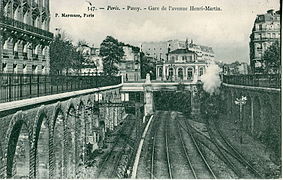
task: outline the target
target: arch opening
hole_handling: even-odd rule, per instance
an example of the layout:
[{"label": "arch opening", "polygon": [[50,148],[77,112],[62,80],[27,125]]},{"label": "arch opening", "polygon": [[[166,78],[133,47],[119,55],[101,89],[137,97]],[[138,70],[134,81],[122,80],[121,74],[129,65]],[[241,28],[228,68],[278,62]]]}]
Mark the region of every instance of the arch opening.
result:
[{"label": "arch opening", "polygon": [[39,121],[36,130],[35,148],[36,154],[36,164],[35,177],[41,179],[48,179],[49,177],[49,130],[47,122],[47,117],[44,115],[42,115],[39,119]]},{"label": "arch opening", "polygon": [[30,150],[29,139],[29,134],[28,129],[25,123],[21,120],[17,122],[16,123],[11,132],[11,134],[9,138],[7,156],[7,178],[18,178],[16,179],[23,178],[29,178],[29,154]]},{"label": "arch opening", "polygon": [[55,169],[54,167],[55,173],[55,178],[60,179],[64,178],[63,177],[64,163],[64,117],[62,111],[58,111],[57,114],[54,124],[54,128],[53,131],[54,135],[53,140],[54,153],[55,157]]}]

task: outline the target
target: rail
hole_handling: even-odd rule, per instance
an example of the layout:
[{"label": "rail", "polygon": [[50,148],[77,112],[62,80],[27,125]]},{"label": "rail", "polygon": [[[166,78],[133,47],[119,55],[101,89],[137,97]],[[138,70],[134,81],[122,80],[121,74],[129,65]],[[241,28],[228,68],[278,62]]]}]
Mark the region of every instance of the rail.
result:
[{"label": "rail", "polygon": [[46,75],[24,74],[10,74],[0,73],[0,103],[8,102],[25,99],[55,94],[73,91],[102,87],[116,85],[121,84],[121,76],[77,76],[55,75]]},{"label": "rail", "polygon": [[261,87],[276,88],[280,88],[281,86],[281,74],[256,74],[252,75],[223,75],[223,83],[237,85],[248,86]]}]

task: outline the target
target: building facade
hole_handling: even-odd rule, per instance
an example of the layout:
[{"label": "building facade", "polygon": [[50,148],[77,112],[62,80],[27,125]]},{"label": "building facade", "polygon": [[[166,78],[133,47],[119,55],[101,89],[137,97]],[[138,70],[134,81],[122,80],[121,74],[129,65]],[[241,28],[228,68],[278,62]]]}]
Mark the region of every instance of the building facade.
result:
[{"label": "building facade", "polygon": [[163,61],[167,59],[168,53],[177,49],[183,49],[188,48],[188,50],[195,52],[197,56],[196,59],[201,60],[214,61],[215,57],[212,47],[205,46],[194,44],[194,43],[191,39],[191,42],[188,42],[188,40],[184,41],[176,40],[170,40],[168,41],[154,42],[150,42],[142,43],[141,48],[142,52],[144,52],[146,56],[152,57],[156,59],[156,61]]},{"label": "building facade", "polygon": [[99,75],[103,73],[103,62],[102,57],[98,54],[100,54],[100,49],[98,48],[91,47],[87,45],[80,45],[82,46],[78,47],[78,50],[82,52],[83,56],[86,60],[83,64],[83,66],[81,70],[81,73],[84,75]]},{"label": "building facade", "polygon": [[233,62],[235,63],[225,64],[222,66],[223,70],[223,74],[228,75],[232,75],[245,74],[249,74],[249,67],[247,63],[241,62]]},{"label": "building facade", "polygon": [[166,81],[185,81],[196,82],[201,79],[200,78],[205,72],[207,65],[206,61],[204,60],[198,60],[197,58],[197,54],[194,52],[188,49],[178,49],[168,53],[168,60],[158,63],[156,67],[156,78],[157,80]]},{"label": "building facade", "polygon": [[123,58],[119,64],[119,69],[121,74],[122,74],[124,81],[137,81],[141,79],[141,75],[140,60],[140,52],[138,51],[134,48],[130,46],[123,46],[124,53],[124,57]]},{"label": "building facade", "polygon": [[264,53],[275,41],[279,41],[280,39],[280,11],[268,10],[266,14],[263,14],[257,15],[250,37],[250,62],[252,73],[262,73],[264,70],[264,65],[262,57],[263,57]]},{"label": "building facade", "polygon": [[49,46],[53,38],[53,34],[49,30],[50,19],[49,0],[1,0],[0,9],[0,38],[1,42],[0,49],[0,73],[39,74],[49,74],[50,66]]}]

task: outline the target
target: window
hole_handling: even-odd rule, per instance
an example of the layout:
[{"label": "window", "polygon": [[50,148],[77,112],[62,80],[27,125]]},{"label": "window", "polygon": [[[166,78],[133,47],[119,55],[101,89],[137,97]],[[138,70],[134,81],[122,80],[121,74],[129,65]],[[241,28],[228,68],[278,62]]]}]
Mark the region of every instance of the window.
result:
[{"label": "window", "polygon": [[173,68],[171,66],[169,69],[169,76],[172,77],[174,73],[173,70]]},{"label": "window", "polygon": [[183,79],[183,68],[179,68],[178,71],[178,77],[181,79]]},{"label": "window", "polygon": [[32,65],[32,74],[37,74],[37,65]]},{"label": "window", "polygon": [[189,80],[193,80],[193,68],[188,68],[187,73],[187,79]]},{"label": "window", "polygon": [[158,73],[159,71],[159,77],[162,77],[163,69],[164,68],[160,67]]},{"label": "window", "polygon": [[174,61],[175,59],[174,55],[173,57],[172,55],[171,60]]},{"label": "window", "polygon": [[192,62],[192,56],[188,56],[188,59],[186,59],[190,62]]},{"label": "window", "polygon": [[262,30],[262,24],[259,25],[259,30]]},{"label": "window", "polygon": [[199,70],[199,76],[202,76],[204,74],[204,70],[203,67],[200,67]]}]

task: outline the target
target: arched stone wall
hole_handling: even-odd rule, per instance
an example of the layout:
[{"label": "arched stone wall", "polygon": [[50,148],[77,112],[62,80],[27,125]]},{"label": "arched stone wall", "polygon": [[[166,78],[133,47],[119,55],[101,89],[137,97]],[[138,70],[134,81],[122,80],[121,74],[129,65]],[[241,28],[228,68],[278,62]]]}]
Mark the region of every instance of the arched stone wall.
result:
[{"label": "arched stone wall", "polygon": [[9,126],[8,129],[6,137],[7,144],[6,153],[5,152],[6,158],[6,177],[9,178],[28,178],[29,176],[30,155],[31,143],[30,145],[31,139],[31,133],[29,129],[28,120],[26,116],[22,111],[18,112],[13,116]]},{"label": "arched stone wall", "polygon": [[35,118],[35,122],[33,130],[33,139],[32,148],[33,146],[32,152],[35,160],[35,164],[30,165],[31,170],[35,170],[34,171],[33,177],[40,179],[48,179],[49,177],[49,155],[50,157],[49,150],[49,136],[50,132],[49,123],[47,112],[45,106],[42,106],[38,111],[36,116]]},{"label": "arched stone wall", "polygon": [[[80,178],[85,176],[82,175],[83,171],[78,172],[79,169],[83,170],[84,162],[80,160],[80,155],[83,151],[85,156],[86,137],[93,139],[94,143],[93,150],[97,149],[99,146],[103,145],[106,123],[108,123],[108,129],[110,124],[115,124],[117,114],[122,114],[124,108],[103,107],[99,107],[95,101],[94,94],[89,94],[70,98],[61,102],[48,103],[41,106],[37,106],[3,116],[0,116],[0,134],[2,138],[0,145],[0,178],[12,177],[21,178],[44,178],[48,179],[55,178],[79,178],[75,176],[78,173]],[[114,102],[119,102],[119,89],[115,90],[110,90],[102,91],[103,97],[103,102],[109,101]],[[108,111],[107,120],[104,116],[100,116],[103,109]]]}]

